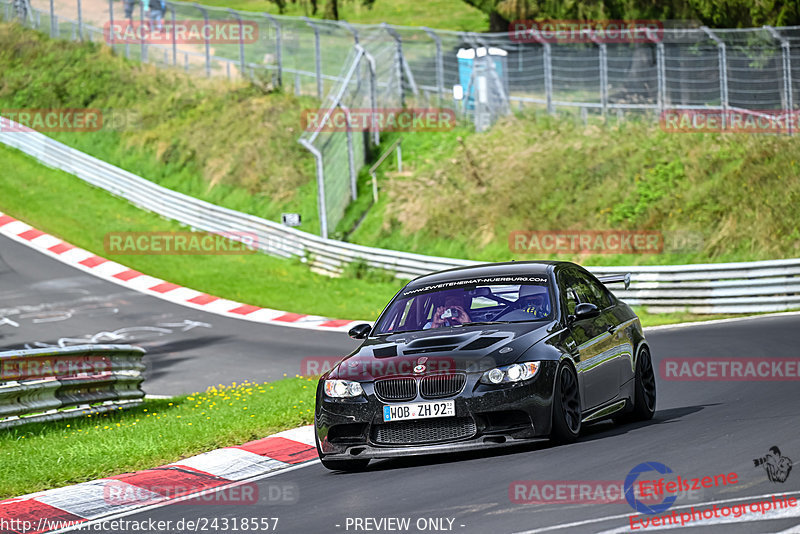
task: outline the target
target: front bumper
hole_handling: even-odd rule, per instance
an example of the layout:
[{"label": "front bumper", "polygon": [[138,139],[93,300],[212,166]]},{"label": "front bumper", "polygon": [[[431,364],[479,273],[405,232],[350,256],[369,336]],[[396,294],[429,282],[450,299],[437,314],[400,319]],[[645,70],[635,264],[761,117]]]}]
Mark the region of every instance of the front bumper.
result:
[{"label": "front bumper", "polygon": [[[475,450],[516,444],[547,436],[550,432],[553,383],[557,362],[542,362],[539,372],[532,380],[523,383],[492,386],[479,384],[480,373],[468,374],[465,388],[457,395],[438,400],[455,400],[455,417],[416,420],[384,423],[383,418],[383,405],[398,405],[432,401],[421,397],[405,402],[386,402],[376,397],[372,382],[363,382],[364,395],[357,399],[330,399],[322,393],[323,378],[318,386],[315,420],[315,428],[320,456],[331,459],[382,458]],[[436,432],[439,421],[443,426],[457,427],[455,432]],[[386,434],[393,436],[387,443]]]}]

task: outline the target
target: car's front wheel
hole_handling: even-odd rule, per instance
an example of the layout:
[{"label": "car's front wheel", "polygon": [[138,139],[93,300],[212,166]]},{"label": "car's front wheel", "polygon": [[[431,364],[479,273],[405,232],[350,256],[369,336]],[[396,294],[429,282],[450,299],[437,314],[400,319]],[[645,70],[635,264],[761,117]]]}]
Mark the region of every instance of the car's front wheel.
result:
[{"label": "car's front wheel", "polygon": [[573,369],[568,365],[560,365],[556,377],[555,391],[553,401],[552,422],[551,439],[560,443],[568,443],[573,442],[578,438],[581,428],[581,416],[580,396],[577,378]]},{"label": "car's front wheel", "polygon": [[369,459],[338,460],[327,460],[322,457],[321,462],[323,466],[330,470],[351,472],[360,471],[366,468],[370,461]]}]

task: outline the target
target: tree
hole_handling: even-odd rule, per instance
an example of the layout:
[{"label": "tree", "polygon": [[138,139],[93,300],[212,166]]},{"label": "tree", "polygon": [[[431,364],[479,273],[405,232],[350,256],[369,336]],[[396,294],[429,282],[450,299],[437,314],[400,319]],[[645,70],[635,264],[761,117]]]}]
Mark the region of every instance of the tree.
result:
[{"label": "tree", "polygon": [[764,25],[784,26],[800,24],[800,3],[796,0],[668,0],[664,1],[646,0],[578,0],[567,2],[560,0],[463,0],[468,4],[488,14],[490,19],[490,32],[507,31],[511,21],[531,19],[564,19],[571,20],[602,19],[642,19],[695,21],[713,27],[756,27]]},{"label": "tree", "polygon": [[[323,18],[331,20],[339,20],[339,8],[340,2],[345,0],[324,0]],[[320,0],[289,0],[291,3],[304,5],[307,14],[316,15],[318,11],[318,4]],[[284,14],[287,3],[287,0],[270,0],[278,6],[280,13]],[[354,1],[359,1],[365,6],[370,7],[374,4],[376,0],[351,0]]]}]

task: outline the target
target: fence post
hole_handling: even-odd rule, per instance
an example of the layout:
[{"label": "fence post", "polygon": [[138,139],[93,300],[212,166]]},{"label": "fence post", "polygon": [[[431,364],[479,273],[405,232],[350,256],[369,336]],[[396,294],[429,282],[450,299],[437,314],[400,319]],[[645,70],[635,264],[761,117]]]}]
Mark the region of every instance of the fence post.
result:
[{"label": "fence post", "polygon": [[444,86],[443,59],[441,39],[435,31],[427,27],[421,27],[431,38],[435,42],[436,52],[436,56],[435,63],[437,86],[439,94],[439,98],[443,100],[445,93]]},{"label": "fence post", "polygon": [[303,17],[303,20],[311,27],[314,32],[315,38],[315,68],[318,99],[323,100],[323,86],[321,62],[321,55],[320,36],[318,27],[307,17]]},{"label": "fence post", "polygon": [[[51,38],[56,38],[56,21],[54,7],[54,0],[50,0],[49,4],[50,10],[50,34]],[[110,4],[112,0],[109,0]]]},{"label": "fence post", "polygon": [[380,130],[376,127],[375,114],[377,103],[376,70],[376,64],[373,56],[370,54],[360,45],[356,45],[356,50],[361,52],[367,60],[368,64],[370,91],[370,110],[371,114],[370,123],[370,130],[373,136],[373,143],[377,146],[380,142]]},{"label": "fence post", "polygon": [[665,50],[663,42],[658,42],[656,45],[657,73],[657,101],[659,112],[662,115],[666,107],[666,82],[665,57]]},{"label": "fence post", "polygon": [[139,32],[141,36],[140,49],[140,62],[147,62],[147,47],[145,35],[145,17],[144,4],[140,2],[140,23]]},{"label": "fence post", "polygon": [[537,42],[543,46],[543,63],[544,75],[545,91],[547,111],[550,115],[555,114],[555,108],[553,104],[552,70],[552,56],[550,43],[543,39],[535,33],[531,34]]},{"label": "fence post", "polygon": [[346,133],[348,157],[348,161],[350,178],[351,196],[352,200],[357,200],[357,174],[355,164],[351,117],[349,108],[340,102],[337,102],[337,106],[345,113],[346,123]]},{"label": "fence post", "polygon": [[244,43],[244,31],[243,22],[241,17],[238,12],[234,10],[229,8],[228,11],[237,19],[239,27],[239,39],[240,73],[243,80],[246,76],[246,65]]},{"label": "fence post", "polygon": [[109,16],[109,21],[108,32],[103,32],[106,37],[107,43],[111,47],[113,52],[114,42],[115,44],[114,34],[115,30],[114,25],[113,4],[113,0],[108,0]]},{"label": "fence post", "polygon": [[706,26],[701,26],[701,29],[716,43],[718,50],[718,55],[720,83],[720,92],[721,106],[723,111],[722,118],[722,128],[724,131],[727,127],[728,95],[726,45],[719,37]]},{"label": "fence post", "polygon": [[304,138],[300,138],[299,143],[312,153],[316,161],[316,171],[318,191],[318,215],[320,219],[320,234],[323,239],[327,239],[328,235],[325,195],[324,173],[323,164],[323,158],[321,152]]},{"label": "fence post", "polygon": [[82,12],[82,7],[81,0],[77,0],[77,17],[78,31],[79,39],[83,42],[83,35]]},{"label": "fence post", "polygon": [[[211,77],[210,44],[207,32],[203,32],[204,34],[205,57],[205,61],[206,77]],[[191,4],[202,13],[204,22],[204,27],[208,27],[209,22],[207,10],[198,4],[196,3]]]},{"label": "fence post", "polygon": [[606,117],[608,106],[608,74],[607,51],[607,47],[606,43],[597,38],[594,34],[591,39],[598,45],[599,60],[600,88],[600,97],[603,117]]},{"label": "fence post", "polygon": [[176,17],[174,5],[168,4],[171,12],[172,30],[172,56],[173,66],[177,66],[177,45],[176,22]]},{"label": "fence post", "polygon": [[268,13],[264,12],[265,17],[268,19],[274,28],[276,33],[276,49],[277,71],[277,86],[282,88],[282,38],[281,27],[277,20],[273,16]]},{"label": "fence post", "polygon": [[763,26],[773,37],[781,43],[782,53],[783,89],[782,104],[784,109],[784,113],[788,113],[788,118],[787,122],[788,126],[789,134],[793,135],[792,121],[793,105],[793,96],[792,91],[790,42],[779,33],[772,26]]},{"label": "fence post", "polygon": [[403,78],[402,74],[403,70],[403,62],[402,41],[400,36],[394,29],[384,22],[381,25],[395,41],[396,48],[395,59],[395,65],[398,87],[398,96],[400,104],[400,107],[405,107],[405,103],[403,85]]},{"label": "fence post", "polygon": [[354,42],[354,44],[359,44],[359,36],[358,32],[355,27],[354,27],[348,22],[344,20],[340,20],[342,21],[338,21],[339,25],[340,25],[344,27],[353,34]]}]

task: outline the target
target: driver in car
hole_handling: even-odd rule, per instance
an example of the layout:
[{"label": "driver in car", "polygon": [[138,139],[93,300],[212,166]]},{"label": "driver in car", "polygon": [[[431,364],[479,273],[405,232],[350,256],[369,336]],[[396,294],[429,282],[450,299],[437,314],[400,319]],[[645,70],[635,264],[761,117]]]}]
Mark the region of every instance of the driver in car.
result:
[{"label": "driver in car", "polygon": [[546,288],[535,285],[522,285],[520,288],[518,304],[520,309],[529,314],[534,318],[542,318],[547,316],[550,312],[549,300]]},{"label": "driver in car", "polygon": [[463,299],[455,295],[448,295],[445,300],[444,306],[440,306],[436,308],[432,321],[427,322],[422,329],[438,328],[444,326],[462,325],[471,321],[469,314],[465,310]]}]

